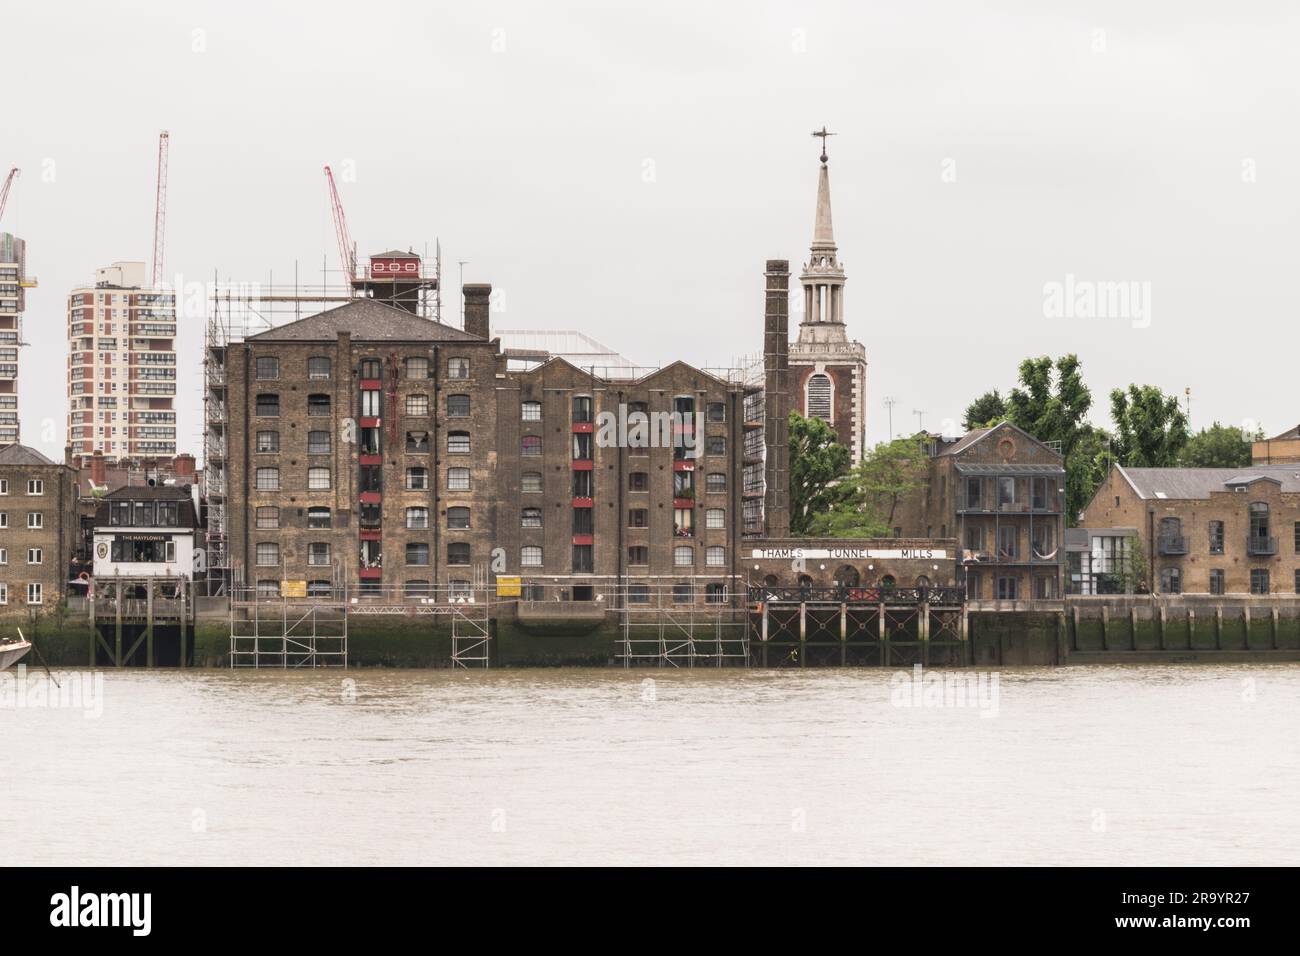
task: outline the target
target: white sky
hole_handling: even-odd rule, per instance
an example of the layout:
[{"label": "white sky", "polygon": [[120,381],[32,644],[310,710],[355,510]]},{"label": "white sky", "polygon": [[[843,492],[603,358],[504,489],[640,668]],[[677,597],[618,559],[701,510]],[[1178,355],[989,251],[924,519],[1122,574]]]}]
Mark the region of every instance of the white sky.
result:
[{"label": "white sky", "polygon": [[[29,296],[22,370],[23,441],[60,456],[65,434],[66,294],[114,259],[150,258],[157,131],[171,131],[167,272],[187,280],[291,278],[296,259],[306,279],[338,259],[321,165],[356,169],[340,189],[360,254],[442,241],[448,290],[455,293],[456,259],[468,259],[465,281],[489,281],[506,294],[499,328],[578,328],[641,363],[721,364],[761,347],[763,260],[788,257],[797,273],[811,238],[818,145],[808,132],[828,124],[836,234],[846,271],[849,333],[867,344],[869,440],[886,437],[885,396],[895,396],[894,428],[955,426],[968,400],[989,387],[1009,388],[1023,356],[1078,351],[1103,425],[1109,389],[1137,381],[1192,394],[1192,423],[1257,421],[1272,434],[1300,421],[1291,393],[1300,287],[1293,278],[1300,228],[1300,9],[1293,3],[651,3],[259,4],[219,3],[8,4],[2,15],[8,107],[0,111],[0,167],[23,167],[1,227],[29,240],[29,267],[41,283]],[[1077,280],[1151,283],[1151,321],[1045,318],[1044,283]],[[201,450],[201,314],[182,319],[178,403],[181,449]]]}]

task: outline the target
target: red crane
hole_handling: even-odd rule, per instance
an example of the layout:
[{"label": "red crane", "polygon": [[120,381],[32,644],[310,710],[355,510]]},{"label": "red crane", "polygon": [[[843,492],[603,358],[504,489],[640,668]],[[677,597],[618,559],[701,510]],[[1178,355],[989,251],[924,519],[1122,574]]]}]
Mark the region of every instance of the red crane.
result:
[{"label": "red crane", "polygon": [[340,252],[341,264],[345,274],[345,282],[351,287],[352,282],[356,277],[356,256],[348,228],[344,211],[330,166],[326,165],[324,169],[329,191],[334,224]]},{"label": "red crane", "polygon": [[157,173],[155,223],[152,271],[152,288],[158,289],[162,278],[164,254],[168,149],[169,145],[169,133],[165,130],[160,133],[159,140]]},{"label": "red crane", "polygon": [[13,182],[18,176],[20,172],[19,168],[13,167],[9,172],[3,183],[0,187],[0,218],[2,218],[4,210],[11,188]]}]

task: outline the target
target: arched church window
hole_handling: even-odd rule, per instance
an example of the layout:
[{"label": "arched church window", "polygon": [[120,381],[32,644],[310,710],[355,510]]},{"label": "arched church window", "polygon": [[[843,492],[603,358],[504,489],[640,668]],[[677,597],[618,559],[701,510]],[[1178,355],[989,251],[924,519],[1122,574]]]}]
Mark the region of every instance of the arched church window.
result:
[{"label": "arched church window", "polygon": [[829,376],[823,373],[817,373],[809,377],[806,388],[806,407],[808,417],[816,417],[828,422],[832,422],[832,386]]}]

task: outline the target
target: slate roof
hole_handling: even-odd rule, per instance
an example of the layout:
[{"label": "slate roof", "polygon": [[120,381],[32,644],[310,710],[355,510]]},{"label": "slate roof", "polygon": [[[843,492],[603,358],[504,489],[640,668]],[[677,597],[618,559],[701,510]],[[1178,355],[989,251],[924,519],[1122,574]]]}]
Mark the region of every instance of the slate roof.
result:
[{"label": "slate roof", "polygon": [[349,331],[353,342],[381,341],[402,342],[483,342],[480,338],[462,330],[427,319],[398,308],[367,298],[360,298],[344,305],[247,337],[248,341],[268,342],[317,341],[335,341],[341,331]]},{"label": "slate roof", "polygon": [[36,465],[46,466],[57,464],[34,449],[20,444],[11,444],[0,448],[0,464],[9,465]]},{"label": "slate roof", "polygon": [[1129,468],[1118,466],[1120,472],[1142,499],[1208,499],[1212,492],[1226,492],[1234,485],[1244,484],[1259,479],[1271,479],[1279,483],[1283,492],[1300,493],[1300,465],[1293,464],[1236,468]]}]

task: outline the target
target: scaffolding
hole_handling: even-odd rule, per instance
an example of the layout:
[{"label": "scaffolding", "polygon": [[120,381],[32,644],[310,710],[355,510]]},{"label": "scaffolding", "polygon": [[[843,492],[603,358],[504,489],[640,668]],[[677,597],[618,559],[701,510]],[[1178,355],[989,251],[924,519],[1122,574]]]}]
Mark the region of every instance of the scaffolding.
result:
[{"label": "scaffolding", "polygon": [[230,595],[230,667],[258,667],[291,668],[347,667],[348,623],[348,604],[344,601],[326,598],[298,599],[260,595],[251,589],[233,588]]}]

